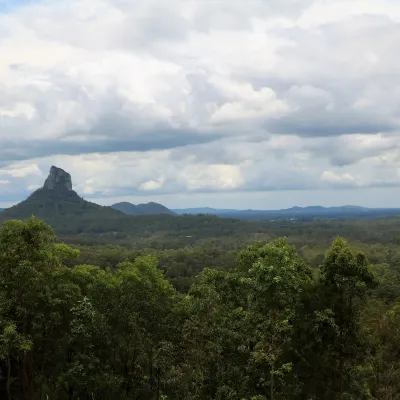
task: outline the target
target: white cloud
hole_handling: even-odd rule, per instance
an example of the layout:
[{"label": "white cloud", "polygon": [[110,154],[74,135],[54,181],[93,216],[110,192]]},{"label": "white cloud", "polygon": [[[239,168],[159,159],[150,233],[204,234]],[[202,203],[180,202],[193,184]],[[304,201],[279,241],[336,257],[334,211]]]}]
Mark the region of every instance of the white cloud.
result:
[{"label": "white cloud", "polygon": [[316,1],[307,9],[306,9],[296,23],[303,28],[312,28],[328,24],[348,21],[357,16],[370,15],[381,15],[389,17],[396,21],[400,21],[400,10],[398,6],[397,0],[350,0],[336,0],[334,1]]},{"label": "white cloud", "polygon": [[214,84],[214,86],[227,101],[222,104],[211,116],[211,122],[220,123],[244,119],[251,120],[256,120],[262,118],[277,118],[289,112],[289,107],[284,101],[277,99],[275,91],[268,87],[264,87],[257,91],[249,83],[241,84],[216,78],[209,81]]},{"label": "white cloud", "polygon": [[321,177],[321,180],[326,182],[335,184],[340,185],[348,185],[352,186],[357,184],[357,182],[356,178],[351,175],[352,174],[346,172],[342,173],[337,173],[330,171],[324,171]]},{"label": "white cloud", "polygon": [[0,169],[0,176],[3,175],[7,175],[14,178],[25,178],[29,176],[36,175],[41,175],[41,172],[37,164],[11,164],[13,165],[9,165],[7,169]]},{"label": "white cloud", "polygon": [[35,109],[31,104],[27,103],[15,103],[12,108],[6,109],[0,109],[0,118],[4,118],[7,117],[11,118],[20,117],[24,117],[29,120],[31,120],[34,116],[36,111]]},{"label": "white cloud", "polygon": [[239,166],[229,165],[223,165],[219,164],[209,165],[194,164],[184,169],[178,176],[186,183],[188,190],[215,189],[213,190],[224,189],[234,189],[240,187],[243,182]]},{"label": "white cloud", "polygon": [[153,191],[162,188],[163,185],[165,181],[165,177],[161,177],[157,180],[151,180],[144,182],[139,185],[139,189],[145,191]]}]

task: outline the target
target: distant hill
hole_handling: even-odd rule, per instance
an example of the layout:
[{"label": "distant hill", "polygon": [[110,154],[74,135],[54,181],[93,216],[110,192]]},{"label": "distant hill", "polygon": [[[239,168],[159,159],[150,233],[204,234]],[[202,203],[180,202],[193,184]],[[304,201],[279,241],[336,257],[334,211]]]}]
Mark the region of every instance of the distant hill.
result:
[{"label": "distant hill", "polygon": [[187,214],[212,214],[222,218],[235,218],[249,220],[266,220],[281,219],[314,218],[362,218],[397,215],[400,214],[400,209],[396,208],[369,208],[351,205],[346,205],[342,206],[334,207],[312,206],[302,207],[297,206],[286,209],[274,210],[255,210],[249,209],[245,210],[235,209],[218,209],[206,207],[182,209],[174,209],[173,211],[180,215]]},{"label": "distant hill", "polygon": [[280,212],[289,212],[310,213],[315,213],[338,212],[352,212],[356,211],[365,212],[371,209],[359,206],[349,205],[344,206],[330,207],[317,206],[313,206],[299,207],[297,206],[286,209],[278,210]]},{"label": "distant hill", "polygon": [[105,221],[112,219],[124,217],[122,213],[109,207],[104,207],[87,201],[80,197],[72,188],[72,182],[71,177],[68,173],[61,169],[53,166],[48,177],[45,182],[44,186],[34,192],[25,200],[9,208],[3,210],[0,215],[0,222],[10,219],[24,219],[34,216],[40,218],[54,226],[60,228],[65,231],[79,231],[82,229],[81,225],[95,219],[99,219]]},{"label": "distant hill", "polygon": [[148,202],[150,203],[136,205],[138,210],[141,215],[145,215],[164,214],[175,215],[175,213],[166,207],[161,204],[153,202]]},{"label": "distant hill", "polygon": [[179,215],[188,214],[217,214],[217,212],[221,212],[223,210],[214,209],[216,208],[204,207],[200,207],[198,208],[176,209],[172,209],[173,212]]},{"label": "distant hill", "polygon": [[135,215],[137,214],[137,210],[136,205],[132,204],[128,202],[121,202],[119,203],[118,203],[111,205],[112,208],[120,211],[126,214],[131,215]]},{"label": "distant hill", "polygon": [[127,202],[121,202],[112,205],[111,207],[128,215],[157,215],[162,214],[175,215],[175,213],[166,207],[159,203],[151,202],[145,204],[141,204],[135,205],[131,203]]},{"label": "distant hill", "polygon": [[[2,211],[0,217],[0,222],[9,219],[24,219],[34,216],[40,218],[49,223],[60,232],[83,232],[92,229],[91,227],[100,225],[106,229],[107,222],[110,227],[122,224],[121,220],[126,219],[126,214],[142,215],[163,214],[174,215],[174,213],[162,205],[155,203],[141,204],[136,206],[129,203],[120,203],[112,207],[104,206],[89,202],[80,197],[72,188],[72,180],[70,174],[60,168],[52,166],[49,175],[44,183],[43,187],[35,191],[25,200],[16,205]],[[125,221],[122,223],[127,226],[128,222]]]},{"label": "distant hill", "polygon": [[61,189],[54,190],[45,188],[41,188],[32,193],[27,199],[7,209],[3,210],[1,217],[2,220],[14,218],[23,219],[28,218],[32,215],[42,219],[47,220],[59,217],[65,217],[69,214],[78,215],[85,213],[100,213],[106,215],[121,215],[121,213],[108,207],[104,207],[84,200],[74,191]]},{"label": "distant hill", "polygon": [[171,210],[175,213],[179,215],[190,214],[200,214],[219,215],[229,213],[234,213],[238,212],[247,211],[248,210],[228,209],[220,209],[208,207],[200,207],[196,208],[174,209]]},{"label": "distant hill", "polygon": [[27,199],[9,208],[3,210],[0,214],[0,223],[9,219],[24,219],[34,216],[44,220],[55,228],[57,232],[70,233],[79,233],[84,231],[97,221],[102,221],[102,224],[112,221],[125,218],[124,214],[109,207],[105,207],[86,201],[70,188],[70,178],[65,180],[60,179],[60,175],[68,178],[68,175],[63,175],[65,171],[58,169],[53,169],[46,181],[45,185],[31,194]]}]

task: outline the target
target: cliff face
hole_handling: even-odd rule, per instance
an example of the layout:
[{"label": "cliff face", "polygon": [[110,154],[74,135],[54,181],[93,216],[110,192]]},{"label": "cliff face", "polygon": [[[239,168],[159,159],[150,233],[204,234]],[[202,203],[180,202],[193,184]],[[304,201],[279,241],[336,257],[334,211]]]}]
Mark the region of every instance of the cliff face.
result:
[{"label": "cliff face", "polygon": [[45,182],[43,188],[53,190],[61,189],[68,190],[72,190],[72,182],[71,175],[62,169],[54,166],[51,166],[50,173]]}]

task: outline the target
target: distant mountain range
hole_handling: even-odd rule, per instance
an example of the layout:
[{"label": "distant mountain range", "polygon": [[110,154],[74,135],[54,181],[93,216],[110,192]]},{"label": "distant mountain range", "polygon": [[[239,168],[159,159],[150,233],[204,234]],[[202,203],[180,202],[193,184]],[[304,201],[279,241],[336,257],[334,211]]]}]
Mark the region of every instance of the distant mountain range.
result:
[{"label": "distant mountain range", "polygon": [[240,210],[230,209],[219,209],[207,207],[201,207],[197,208],[193,208],[177,209],[172,209],[172,211],[176,214],[180,215],[187,214],[219,214],[225,212],[233,212],[238,211]]},{"label": "distant mountain range", "polygon": [[246,220],[305,219],[314,218],[357,218],[382,217],[400,214],[400,208],[369,208],[351,205],[336,207],[324,207],[320,206],[296,207],[278,210],[222,209],[207,207],[202,207],[171,210],[161,204],[153,202],[135,205],[128,202],[120,202],[108,207],[95,204],[87,201],[80,197],[72,188],[72,182],[70,174],[59,168],[53,166],[42,188],[38,189],[25,200],[14,206],[6,209],[0,209],[0,222],[12,218],[23,219],[34,215],[47,221],[67,229],[72,220],[81,224],[90,221],[91,224],[94,220],[108,221],[114,223],[123,219],[124,215],[135,216],[155,215],[174,216],[187,214],[192,215],[205,214],[225,218],[230,218]]},{"label": "distant mountain range", "polygon": [[308,218],[341,218],[369,217],[386,216],[400,214],[400,208],[371,208],[349,205],[333,207],[314,206],[300,207],[297,206],[286,209],[274,210],[255,210],[249,209],[245,210],[237,209],[220,209],[205,207],[181,209],[173,209],[172,211],[179,215],[188,214],[212,214],[220,217],[246,219],[285,219]]},{"label": "distant mountain range", "polygon": [[164,214],[175,215],[175,213],[166,207],[159,203],[151,202],[145,204],[141,204],[135,205],[131,203],[127,202],[122,202],[111,205],[111,207],[124,213],[130,215],[151,215]]},{"label": "distant mountain range", "polygon": [[279,213],[286,214],[312,214],[338,212],[367,212],[371,210],[389,210],[387,209],[372,209],[364,207],[358,206],[348,205],[343,206],[331,207],[316,206],[312,206],[300,207],[297,206],[285,209],[272,210],[268,210],[238,209],[221,209],[206,207],[195,208],[179,209],[173,209],[174,212],[179,215],[186,214],[197,214],[202,213],[206,214],[245,213],[262,213],[275,214]]}]

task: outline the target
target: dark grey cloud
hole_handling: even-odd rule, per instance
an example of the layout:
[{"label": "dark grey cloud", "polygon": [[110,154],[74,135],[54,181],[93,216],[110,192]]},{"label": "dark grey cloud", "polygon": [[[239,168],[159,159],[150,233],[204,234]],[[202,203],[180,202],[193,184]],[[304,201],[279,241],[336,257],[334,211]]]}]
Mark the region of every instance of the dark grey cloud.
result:
[{"label": "dark grey cloud", "polygon": [[[140,136],[135,139],[129,139],[106,137],[96,138],[97,131],[92,131],[93,139],[89,136],[85,142],[79,141],[75,141],[66,142],[61,139],[56,141],[38,140],[33,143],[28,147],[21,147],[18,141],[3,141],[5,149],[0,149],[0,157],[3,163],[12,161],[25,160],[54,155],[77,155],[93,153],[128,152],[136,151],[143,152],[151,150],[163,150],[197,144],[209,143],[219,139],[220,135],[212,134],[206,136],[188,131],[174,131],[169,128],[160,131],[153,131],[147,132],[147,136]],[[107,133],[115,129],[115,127],[108,132],[103,125],[101,131]],[[74,132],[79,135],[82,132]]]},{"label": "dark grey cloud", "polygon": [[299,135],[306,137],[314,137],[337,136],[348,134],[358,134],[362,133],[371,134],[375,134],[381,132],[392,132],[399,128],[397,124],[386,121],[375,121],[375,118],[370,118],[366,116],[360,116],[358,119],[356,115],[345,113],[325,113],[315,109],[315,115],[297,113],[288,117],[283,117],[279,120],[266,122],[265,127],[270,133]]}]

